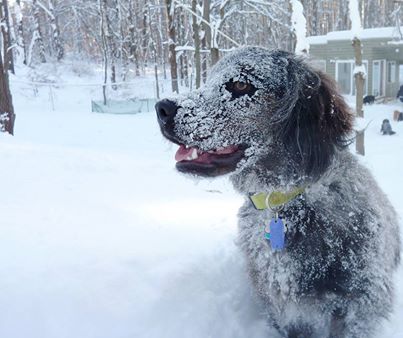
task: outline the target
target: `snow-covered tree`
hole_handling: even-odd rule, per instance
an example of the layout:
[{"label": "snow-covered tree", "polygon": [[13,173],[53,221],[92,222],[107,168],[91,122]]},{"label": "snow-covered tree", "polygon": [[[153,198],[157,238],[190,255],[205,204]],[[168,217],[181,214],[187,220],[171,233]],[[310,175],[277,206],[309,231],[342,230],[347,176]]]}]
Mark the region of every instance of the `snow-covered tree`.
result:
[{"label": "snow-covered tree", "polygon": [[[348,12],[348,0],[263,0],[104,0],[105,14],[100,13],[99,0],[26,0],[21,7],[22,0],[10,2],[9,28],[5,29],[11,36],[14,54],[31,66],[39,62],[59,61],[67,54],[77,58],[87,58],[97,61],[104,60],[105,49],[100,24],[103,15],[104,22],[108,64],[108,81],[115,82],[125,81],[131,76],[138,76],[145,71],[147,65],[153,65],[166,76],[166,65],[171,65],[171,73],[174,91],[179,89],[175,83],[180,82],[191,87],[200,78],[204,80],[209,69],[226,52],[239,45],[256,45],[300,52],[308,47],[304,42],[306,36],[323,34],[335,30],[347,30],[351,28]],[[403,12],[391,16],[395,6],[388,0],[357,0],[357,5],[364,27],[378,27],[393,23],[398,15],[402,16]]]},{"label": "snow-covered tree", "polygon": [[309,53],[309,45],[306,39],[307,30],[306,29],[306,20],[303,11],[303,6],[299,0],[291,0],[291,6],[292,10],[291,19],[291,29],[295,37],[295,53],[299,54],[304,53]]},{"label": "snow-covered tree", "polygon": [[195,75],[195,84],[196,88],[199,88],[201,83],[201,68],[200,47],[201,47],[200,40],[200,25],[199,20],[196,13],[197,11],[197,0],[192,0],[192,22],[193,36],[195,52],[194,53]]},{"label": "snow-covered tree", "polygon": [[23,16],[21,8],[21,2],[20,0],[16,0],[14,4],[14,12],[15,20],[14,29],[16,38],[16,42],[17,46],[16,45],[17,57],[22,60],[23,64],[26,64],[26,50],[24,37]]},{"label": "snow-covered tree", "polygon": [[58,21],[56,15],[55,8],[56,0],[48,0],[48,10],[46,10],[47,15],[48,13],[50,23],[51,31],[51,40],[55,50],[57,60],[59,61],[63,58],[64,54],[64,49],[63,42],[61,41],[59,25],[58,26]]},{"label": "snow-covered tree", "polygon": [[172,90],[174,92],[179,93],[178,79],[177,74],[177,70],[176,47],[176,33],[174,20],[175,12],[175,5],[173,0],[165,0],[166,10],[167,14],[168,34],[169,58],[171,74],[171,78]]}]

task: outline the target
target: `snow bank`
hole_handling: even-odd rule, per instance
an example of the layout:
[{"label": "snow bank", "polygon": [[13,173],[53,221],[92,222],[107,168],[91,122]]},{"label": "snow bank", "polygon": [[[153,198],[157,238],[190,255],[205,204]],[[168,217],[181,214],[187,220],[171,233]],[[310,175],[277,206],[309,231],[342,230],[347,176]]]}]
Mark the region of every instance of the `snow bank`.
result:
[{"label": "snow bank", "polygon": [[[1,218],[0,293],[0,336],[16,338],[122,338],[126,337],[147,338],[215,337],[242,338],[277,337],[267,327],[259,302],[254,298],[243,259],[236,245],[236,215],[243,198],[235,194],[226,179],[193,181],[177,173],[173,168],[176,148],[162,139],[153,112],[129,116],[105,115],[90,113],[91,90],[62,87],[54,91],[55,111],[52,111],[47,89],[39,88],[37,92],[15,82],[13,89],[17,119],[15,137],[0,134],[0,173],[2,180],[0,211]],[[394,109],[403,110],[400,104],[364,106],[366,119],[372,120],[366,132],[366,157],[361,159],[372,171],[400,214],[403,215],[403,198],[400,190],[403,185],[403,123],[393,122],[391,117]],[[403,271],[399,270],[397,281],[396,311],[391,320],[382,326],[379,337],[398,338],[403,337]],[[397,135],[384,137],[378,132],[383,118],[389,118]],[[145,95],[154,89],[141,80],[139,86]]]}]

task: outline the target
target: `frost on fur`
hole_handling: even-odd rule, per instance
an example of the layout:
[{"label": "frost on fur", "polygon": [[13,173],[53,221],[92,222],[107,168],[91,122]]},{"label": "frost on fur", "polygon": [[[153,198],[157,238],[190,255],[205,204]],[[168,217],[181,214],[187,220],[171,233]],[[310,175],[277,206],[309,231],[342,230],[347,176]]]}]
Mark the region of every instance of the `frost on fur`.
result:
[{"label": "frost on fur", "polygon": [[[250,275],[257,292],[265,304],[269,322],[285,337],[372,337],[381,318],[387,318],[392,310],[393,291],[392,274],[399,262],[400,240],[396,213],[368,170],[362,167],[346,148],[351,138],[353,115],[329,78],[312,68],[301,59],[290,53],[254,47],[248,47],[236,51],[219,62],[212,70],[205,87],[188,95],[176,98],[171,139],[178,144],[207,152],[235,145],[244,147],[243,157],[231,173],[231,180],[235,188],[246,197],[244,206],[239,210],[239,244],[246,256]],[[256,192],[289,191],[298,187],[305,187],[304,193],[285,204],[280,213],[287,225],[285,250],[273,253],[264,236],[264,227],[274,215],[270,210],[256,210],[247,197]],[[229,89],[236,82],[247,83],[251,89],[246,95],[238,95]]]}]

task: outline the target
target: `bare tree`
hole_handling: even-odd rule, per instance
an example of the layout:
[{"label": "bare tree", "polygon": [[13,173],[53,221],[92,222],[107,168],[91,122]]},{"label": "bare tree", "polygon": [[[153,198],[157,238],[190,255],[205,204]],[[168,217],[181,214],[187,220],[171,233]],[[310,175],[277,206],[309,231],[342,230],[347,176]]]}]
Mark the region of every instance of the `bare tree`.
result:
[{"label": "bare tree", "polygon": [[[211,39],[210,16],[210,0],[203,0],[203,8],[202,6],[203,14],[203,23],[202,21],[203,37],[201,41],[203,51],[210,50],[211,46]],[[206,54],[204,52],[202,59],[202,75],[203,83],[205,83],[207,78],[208,59]]]},{"label": "bare tree", "polygon": [[213,28],[211,31],[211,44],[210,42],[211,48],[211,64],[213,65],[217,63],[219,59],[219,45],[218,47],[219,41],[219,36],[218,32],[222,27],[224,23],[225,19],[225,9],[227,5],[228,3],[229,5],[229,0],[223,0],[219,3],[218,10],[219,14],[219,18],[212,24]]},{"label": "bare tree", "polygon": [[104,72],[103,95],[103,102],[105,106],[107,102],[106,91],[106,87],[108,79],[108,54],[107,31],[106,13],[107,7],[107,0],[98,0],[100,17],[100,30],[102,45],[103,58],[104,66]]},{"label": "bare tree", "polygon": [[156,96],[158,100],[160,97],[159,81],[158,72],[158,63],[157,50],[155,44],[154,37],[152,33],[153,31],[153,26],[152,28],[153,22],[155,25],[155,21],[156,20],[152,21],[152,17],[151,6],[149,6],[148,9],[148,14],[149,18],[148,22],[150,27],[150,45],[152,56],[154,60],[154,70],[155,84]]},{"label": "bare tree", "polygon": [[172,91],[178,93],[179,93],[179,90],[177,74],[176,46],[176,35],[174,21],[175,8],[173,0],[165,0],[166,7],[167,11],[168,30],[169,60],[170,64],[171,76]]},{"label": "bare tree", "polygon": [[26,64],[26,51],[24,38],[23,17],[22,13],[20,0],[16,0],[14,6],[14,10],[16,21],[16,29],[15,27],[16,35],[16,39],[18,54],[18,56],[22,56],[23,65],[24,64]]},{"label": "bare tree", "polygon": [[27,63],[29,66],[32,60],[33,49],[36,43],[38,43],[37,44],[39,48],[39,56],[40,60],[42,63],[46,63],[45,47],[44,45],[40,22],[40,10],[39,5],[37,0],[32,0],[33,12],[34,10],[33,17],[34,23],[33,34],[29,50]]},{"label": "bare tree", "polygon": [[[200,87],[200,82],[205,81],[208,69],[217,62],[220,56],[235,46],[245,44],[293,50],[292,27],[290,23],[291,13],[289,5],[290,1],[272,0],[130,0],[27,0],[21,9],[22,0],[9,1],[11,15],[5,15],[13,20],[3,22],[0,29],[12,35],[5,37],[7,49],[1,49],[8,68],[11,44],[15,55],[24,56],[28,65],[33,66],[37,61],[46,62],[48,56],[54,55],[57,60],[61,59],[66,51],[81,58],[85,57],[95,61],[102,59],[107,62],[107,78],[113,83],[130,78],[132,68],[134,77],[147,69],[147,65],[162,70],[166,79],[166,66],[170,65],[173,92],[179,91],[178,76],[183,85]],[[352,26],[348,16],[348,0],[299,0],[303,5],[308,35],[326,34],[329,30],[348,30]],[[365,27],[380,27],[400,18],[403,14],[395,11],[395,15],[391,16],[393,5],[391,1],[381,0],[357,0],[360,14]],[[4,12],[7,0],[0,0]],[[189,81],[191,71],[196,77]],[[98,29],[103,21],[103,30]],[[100,12],[100,1],[104,9]]]},{"label": "bare tree", "polygon": [[200,27],[197,16],[196,17],[197,7],[197,0],[192,0],[192,11],[194,14],[192,15],[192,19],[193,37],[195,50],[194,54],[195,74],[195,82],[196,88],[199,88],[201,83],[201,68],[200,47]]},{"label": "bare tree", "polygon": [[64,49],[63,44],[60,37],[60,30],[58,24],[57,18],[56,17],[55,8],[56,0],[48,0],[49,11],[48,9],[47,13],[49,16],[50,23],[51,29],[51,36],[52,40],[56,53],[56,57],[59,62],[63,57],[64,55]]},{"label": "bare tree", "polygon": [[11,94],[9,84],[8,70],[4,66],[2,54],[0,49],[0,132],[6,132],[12,135],[14,134],[14,127],[15,117]]},{"label": "bare tree", "polygon": [[1,30],[3,41],[4,66],[4,67],[14,73],[14,61],[12,47],[11,31],[10,18],[9,9],[7,0],[1,0],[0,5]]},{"label": "bare tree", "polygon": [[136,18],[134,4],[134,0],[128,0],[128,14],[127,20],[128,18],[129,41],[129,59],[134,61],[135,67],[135,74],[140,77],[140,60],[138,44],[139,44],[137,31],[136,28]]}]

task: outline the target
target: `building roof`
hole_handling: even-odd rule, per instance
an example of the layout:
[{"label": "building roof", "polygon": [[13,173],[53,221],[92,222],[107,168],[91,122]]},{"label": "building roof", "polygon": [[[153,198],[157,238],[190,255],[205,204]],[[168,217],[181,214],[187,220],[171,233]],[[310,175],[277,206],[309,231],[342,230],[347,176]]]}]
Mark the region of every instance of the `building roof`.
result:
[{"label": "building roof", "polygon": [[[365,29],[362,30],[359,36],[361,40],[376,39],[384,39],[399,40],[400,38],[398,31],[396,26],[392,27],[384,27]],[[319,36],[313,36],[307,37],[308,43],[311,45],[321,44],[325,44],[331,41],[352,40],[353,36],[353,32],[350,30],[346,30],[342,31],[338,31],[330,32],[328,34]],[[401,28],[403,32],[403,27],[401,27]]]}]

